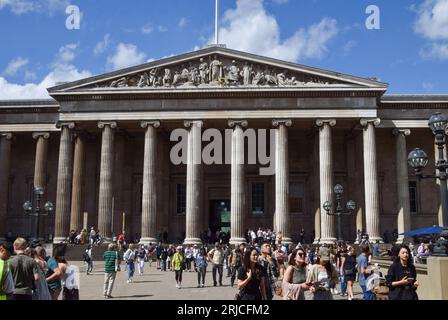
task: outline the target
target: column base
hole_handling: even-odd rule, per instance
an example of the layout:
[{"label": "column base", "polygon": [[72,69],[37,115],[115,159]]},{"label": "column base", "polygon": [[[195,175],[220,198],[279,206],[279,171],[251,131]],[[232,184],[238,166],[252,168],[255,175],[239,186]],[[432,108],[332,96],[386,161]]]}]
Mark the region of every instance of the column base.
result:
[{"label": "column base", "polygon": [[242,243],[246,244],[247,243],[246,239],[241,237],[241,238],[234,237],[236,238],[231,238],[229,241],[230,244],[233,245],[240,245]]},{"label": "column base", "polygon": [[282,241],[281,242],[282,244],[286,244],[289,245],[293,244],[293,242],[291,238],[287,237],[283,237]]},{"label": "column base", "polygon": [[313,242],[314,245],[320,244],[321,243],[321,239],[319,238],[315,238]]},{"label": "column base", "polygon": [[384,243],[383,239],[381,237],[377,236],[378,237],[369,237],[369,241],[372,246],[378,239],[379,243]]},{"label": "column base", "polygon": [[320,243],[323,244],[333,244],[338,241],[337,238],[331,237],[329,238],[321,238],[321,239]]},{"label": "column base", "polygon": [[67,237],[54,237],[53,240],[53,244],[57,244],[66,242],[67,241]]},{"label": "column base", "polygon": [[140,242],[138,243],[141,243],[145,245],[149,245],[150,243],[152,244],[156,244],[158,243],[156,238],[150,237],[146,238],[140,238]]},{"label": "column base", "polygon": [[185,245],[202,245],[202,240],[199,238],[186,238],[183,243]]}]

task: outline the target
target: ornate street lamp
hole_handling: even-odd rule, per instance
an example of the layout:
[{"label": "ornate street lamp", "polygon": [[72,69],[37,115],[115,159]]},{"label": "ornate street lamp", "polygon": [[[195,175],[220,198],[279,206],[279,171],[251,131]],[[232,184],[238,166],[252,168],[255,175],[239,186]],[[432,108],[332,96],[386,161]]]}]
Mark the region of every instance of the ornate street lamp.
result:
[{"label": "ornate street lamp", "polygon": [[[39,216],[47,216],[54,211],[54,206],[49,200],[45,203],[43,208],[41,208],[41,203],[43,196],[45,192],[43,187],[37,185],[33,190],[33,197],[32,201],[27,201],[23,204],[23,208],[26,214],[36,217],[35,233],[34,237],[35,241],[39,241]],[[34,207],[33,205],[34,202]]]},{"label": "ornate street lamp", "polygon": [[438,149],[438,158],[435,167],[438,170],[438,174],[432,175],[423,175],[422,171],[426,166],[428,162],[428,158],[425,152],[419,148],[415,148],[408,156],[408,163],[414,170],[416,176],[420,179],[440,179],[440,188],[444,229],[441,235],[443,239],[439,239],[434,247],[434,251],[433,254],[437,256],[448,256],[448,200],[447,177],[447,171],[448,165],[444,156],[444,150],[446,142],[446,132],[448,125],[448,120],[446,116],[439,112],[437,112],[430,117],[428,124],[435,136],[435,143]]},{"label": "ornate street lamp", "polygon": [[342,215],[351,215],[354,211],[356,207],[355,201],[351,200],[347,201],[346,207],[349,211],[344,212],[341,203],[343,191],[344,191],[342,185],[338,184],[334,188],[334,192],[336,196],[336,208],[334,212],[331,212],[332,207],[332,203],[329,201],[325,201],[323,205],[323,209],[325,210],[328,215],[337,217],[338,229],[338,242],[343,243],[342,232]]}]

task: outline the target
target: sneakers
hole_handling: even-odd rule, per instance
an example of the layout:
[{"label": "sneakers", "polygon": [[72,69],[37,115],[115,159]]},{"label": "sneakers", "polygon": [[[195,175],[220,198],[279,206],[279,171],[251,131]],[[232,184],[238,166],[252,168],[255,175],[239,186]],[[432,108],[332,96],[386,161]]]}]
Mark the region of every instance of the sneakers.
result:
[{"label": "sneakers", "polygon": [[176,284],[176,288],[180,289],[179,288],[179,284]]},{"label": "sneakers", "polygon": [[204,288],[204,284],[201,284],[201,287]]},{"label": "sneakers", "polygon": [[178,287],[178,289],[181,289],[181,284],[179,284]]}]

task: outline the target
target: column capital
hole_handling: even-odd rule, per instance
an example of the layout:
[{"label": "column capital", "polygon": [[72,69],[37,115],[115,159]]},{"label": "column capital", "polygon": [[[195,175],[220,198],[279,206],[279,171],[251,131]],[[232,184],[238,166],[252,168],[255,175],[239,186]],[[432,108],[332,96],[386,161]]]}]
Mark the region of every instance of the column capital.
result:
[{"label": "column capital", "polygon": [[246,120],[228,120],[228,126],[232,128],[237,126],[246,127],[248,126],[248,121]]},{"label": "column capital", "polygon": [[151,126],[155,128],[159,128],[161,124],[160,121],[156,120],[152,121],[142,121],[140,125],[141,125],[141,127],[145,129],[149,126]]},{"label": "column capital", "polygon": [[113,129],[117,128],[117,122],[113,121],[109,122],[101,121],[99,122],[98,123],[98,128],[103,129],[106,127],[104,126],[111,126],[109,127]]},{"label": "column capital", "polygon": [[292,125],[292,120],[290,119],[273,119],[272,121],[272,125],[275,127],[279,127],[281,125],[285,125],[287,127],[291,127]]},{"label": "column capital", "polygon": [[204,122],[201,120],[185,120],[184,122],[184,126],[187,128],[189,128],[193,126],[196,126],[200,128],[204,126]]},{"label": "column capital", "polygon": [[11,140],[13,136],[11,132],[4,132],[0,133],[0,138],[5,138],[7,140]]},{"label": "column capital", "polygon": [[59,122],[59,120],[56,124],[56,127],[61,129],[61,128],[66,126],[67,127],[70,129],[74,129],[75,127],[75,123],[73,122]]},{"label": "column capital", "polygon": [[32,133],[32,135],[33,139],[37,139],[41,137],[43,137],[45,139],[49,139],[50,135],[50,133],[48,132],[36,132]]},{"label": "column capital", "polygon": [[392,134],[396,136],[397,136],[401,134],[405,136],[409,136],[411,134],[411,130],[409,129],[400,129],[396,128],[392,130]]},{"label": "column capital", "polygon": [[316,126],[321,127],[325,125],[326,124],[331,125],[329,126],[334,127],[336,124],[336,119],[317,119],[315,123],[316,123]]},{"label": "column capital", "polygon": [[360,122],[361,126],[366,127],[367,127],[369,123],[372,123],[375,127],[380,125],[381,121],[381,119],[379,118],[363,118],[359,120],[361,121]]}]

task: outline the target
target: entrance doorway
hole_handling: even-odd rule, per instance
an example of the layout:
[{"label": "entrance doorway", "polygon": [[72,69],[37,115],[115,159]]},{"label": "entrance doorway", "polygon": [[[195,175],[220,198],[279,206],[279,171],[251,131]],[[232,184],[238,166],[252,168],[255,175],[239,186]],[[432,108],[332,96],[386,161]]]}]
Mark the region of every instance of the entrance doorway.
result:
[{"label": "entrance doorway", "polygon": [[209,227],[214,235],[219,229],[225,233],[230,232],[230,200],[210,200],[210,206]]}]

